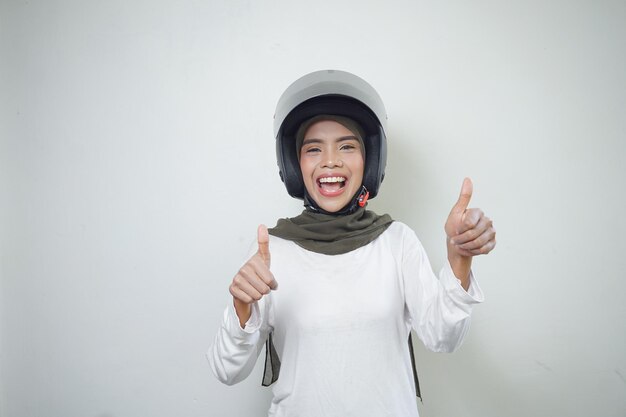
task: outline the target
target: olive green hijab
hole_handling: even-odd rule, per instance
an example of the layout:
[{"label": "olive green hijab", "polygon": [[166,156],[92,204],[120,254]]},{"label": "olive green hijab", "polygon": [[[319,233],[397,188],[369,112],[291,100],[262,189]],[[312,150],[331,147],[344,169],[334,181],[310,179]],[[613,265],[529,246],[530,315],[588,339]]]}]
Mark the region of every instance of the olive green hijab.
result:
[{"label": "olive green hijab", "polygon": [[290,240],[303,248],[313,252],[329,255],[344,254],[366,245],[374,240],[387,229],[393,221],[389,214],[379,215],[360,206],[353,214],[336,215],[317,213],[310,210],[305,210],[298,216],[291,218],[279,219],[275,228],[268,229],[270,234],[284,239]]}]

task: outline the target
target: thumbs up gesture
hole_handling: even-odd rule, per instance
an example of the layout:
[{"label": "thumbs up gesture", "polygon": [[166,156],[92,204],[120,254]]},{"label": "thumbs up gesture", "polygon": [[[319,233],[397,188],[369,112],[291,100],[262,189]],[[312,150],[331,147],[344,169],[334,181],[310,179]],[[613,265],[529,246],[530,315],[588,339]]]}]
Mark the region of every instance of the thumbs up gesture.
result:
[{"label": "thumbs up gesture", "polygon": [[257,232],[258,251],[241,267],[233,279],[229,289],[234,300],[234,304],[242,329],[250,317],[251,313],[251,304],[259,300],[271,291],[277,288],[277,283],[270,269],[269,235],[266,226],[260,225]]},{"label": "thumbs up gesture", "polygon": [[468,208],[469,203],[473,192],[473,186],[472,181],[465,177],[458,200],[451,210],[445,225],[445,230],[447,237],[449,250],[453,250],[459,255],[465,257],[470,257],[488,253],[494,248],[496,243],[495,238],[496,233],[491,220],[484,215],[483,211],[477,208]]}]

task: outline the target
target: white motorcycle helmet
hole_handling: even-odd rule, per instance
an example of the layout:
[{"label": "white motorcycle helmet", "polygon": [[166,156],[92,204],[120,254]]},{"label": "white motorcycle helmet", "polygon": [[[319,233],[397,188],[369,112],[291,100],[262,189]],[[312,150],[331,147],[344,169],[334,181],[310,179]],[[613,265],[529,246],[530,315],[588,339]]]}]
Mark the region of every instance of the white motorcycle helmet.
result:
[{"label": "white motorcycle helmet", "polygon": [[387,154],[386,129],[387,116],[383,102],[372,86],[362,79],[348,72],[335,70],[321,70],[306,75],[293,82],[281,96],[277,104],[274,119],[274,133],[276,140],[276,151],[280,177],[292,197],[303,199],[305,195],[305,188],[300,169],[296,146],[296,134],[301,124],[314,116],[323,114],[347,117],[358,123],[363,130],[363,141],[366,155],[363,180],[363,184],[369,193],[369,198],[375,197],[384,178]]}]

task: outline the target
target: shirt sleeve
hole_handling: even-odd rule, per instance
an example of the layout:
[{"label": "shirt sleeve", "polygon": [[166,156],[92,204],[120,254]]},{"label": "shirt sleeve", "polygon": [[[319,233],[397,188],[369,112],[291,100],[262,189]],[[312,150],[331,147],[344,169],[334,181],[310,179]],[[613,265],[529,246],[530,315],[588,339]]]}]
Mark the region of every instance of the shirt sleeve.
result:
[{"label": "shirt sleeve", "polygon": [[232,303],[225,309],[221,325],[218,331],[214,342],[207,352],[207,358],[214,374],[223,384],[232,385],[245,379],[252,371],[269,333],[265,318],[264,319],[267,296],[252,305],[252,313],[244,328],[241,327],[234,307]]},{"label": "shirt sleeve", "polygon": [[[252,304],[251,316],[242,329],[232,299],[224,312],[222,322],[213,343],[206,354],[210,366],[217,379],[228,385],[232,385],[243,380],[251,373],[271,329],[268,323],[268,314],[271,304],[271,293]],[[249,256],[253,255],[254,251],[251,245]]]},{"label": "shirt sleeve", "polygon": [[439,275],[439,279],[435,276],[425,251],[414,232],[407,228],[404,238],[403,247],[402,272],[405,291],[405,312],[411,326],[428,349],[437,352],[452,352],[460,346],[469,329],[471,312],[474,305],[483,301],[484,297],[482,291],[471,272],[470,277],[470,285],[468,291],[463,290],[459,280],[455,277],[450,265],[447,261]]}]

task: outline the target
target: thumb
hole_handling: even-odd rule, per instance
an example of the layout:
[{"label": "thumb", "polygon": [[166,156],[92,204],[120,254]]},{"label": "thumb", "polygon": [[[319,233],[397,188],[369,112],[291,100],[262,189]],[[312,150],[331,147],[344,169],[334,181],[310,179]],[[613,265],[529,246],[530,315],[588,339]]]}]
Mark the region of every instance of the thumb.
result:
[{"label": "thumb", "polygon": [[460,194],[458,199],[453,208],[452,207],[452,212],[455,213],[462,214],[467,208],[471,199],[473,190],[473,185],[471,179],[466,177],[463,182]]},{"label": "thumb", "polygon": [[258,251],[265,262],[269,267],[270,263],[269,238],[267,227],[264,225],[260,225],[258,228],[257,235],[258,247]]}]

